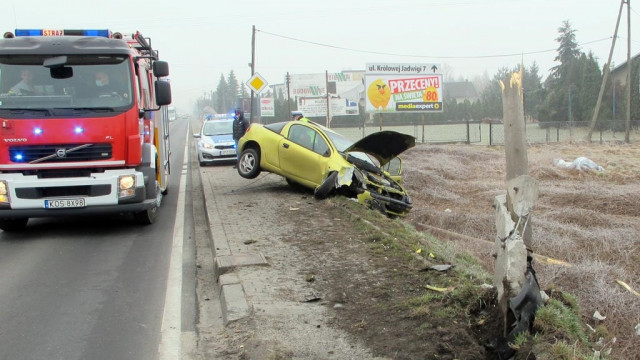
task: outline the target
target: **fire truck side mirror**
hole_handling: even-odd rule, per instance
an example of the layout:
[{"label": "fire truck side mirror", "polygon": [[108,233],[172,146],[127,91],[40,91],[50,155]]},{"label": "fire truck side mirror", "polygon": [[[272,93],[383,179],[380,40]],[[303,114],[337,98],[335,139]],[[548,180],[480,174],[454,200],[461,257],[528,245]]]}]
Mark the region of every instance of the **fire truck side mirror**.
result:
[{"label": "fire truck side mirror", "polygon": [[169,70],[168,63],[164,61],[155,61],[153,64],[153,72],[155,77],[165,77],[169,75]]},{"label": "fire truck side mirror", "polygon": [[171,95],[171,90],[170,83],[166,81],[160,80],[155,81],[155,88],[156,104],[160,106],[164,105],[168,105],[172,102]]}]

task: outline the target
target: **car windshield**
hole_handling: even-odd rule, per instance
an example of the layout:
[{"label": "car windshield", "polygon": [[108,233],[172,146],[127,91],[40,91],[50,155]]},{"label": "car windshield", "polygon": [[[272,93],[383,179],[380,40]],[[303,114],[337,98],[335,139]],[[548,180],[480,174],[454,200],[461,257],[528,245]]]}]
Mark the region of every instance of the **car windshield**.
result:
[{"label": "car windshield", "polygon": [[[335,132],[327,128],[322,127],[325,133],[329,138],[339,152],[344,153],[354,142]],[[349,154],[357,158],[365,161],[374,165],[379,166],[370,156],[365,153],[361,152],[349,152]]]},{"label": "car windshield", "polygon": [[343,152],[350,146],[355,142],[349,139],[348,139],[341,135],[330,130],[326,128],[323,128],[325,134],[329,137],[331,141],[339,152]]},{"label": "car windshield", "polygon": [[30,111],[30,109],[45,109],[54,115],[75,115],[70,110],[79,109],[85,112],[95,110],[102,112],[106,109],[113,111],[125,111],[133,105],[133,84],[130,66],[127,56],[119,55],[108,56],[102,55],[81,55],[63,57],[63,63],[58,66],[46,67],[42,64],[51,56],[39,55],[20,56],[4,55],[0,57],[0,110]]},{"label": "car windshield", "polygon": [[203,136],[209,136],[233,134],[233,121],[217,121],[213,120],[215,121],[210,121],[206,122],[203,126],[202,133]]}]

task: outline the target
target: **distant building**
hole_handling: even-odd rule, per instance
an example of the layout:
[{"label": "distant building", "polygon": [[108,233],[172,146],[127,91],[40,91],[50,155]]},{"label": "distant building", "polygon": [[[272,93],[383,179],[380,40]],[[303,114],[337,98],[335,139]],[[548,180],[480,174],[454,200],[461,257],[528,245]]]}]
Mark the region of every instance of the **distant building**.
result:
[{"label": "distant building", "polygon": [[[626,86],[627,70],[627,61],[611,69],[611,76],[614,84],[618,84],[620,86]],[[640,54],[637,54],[630,58],[632,65],[640,56]]]},{"label": "distant building", "polygon": [[479,95],[474,86],[472,82],[466,81],[462,82],[443,82],[443,97],[445,101],[455,100],[457,104],[462,103],[467,99],[471,104],[479,100]]}]

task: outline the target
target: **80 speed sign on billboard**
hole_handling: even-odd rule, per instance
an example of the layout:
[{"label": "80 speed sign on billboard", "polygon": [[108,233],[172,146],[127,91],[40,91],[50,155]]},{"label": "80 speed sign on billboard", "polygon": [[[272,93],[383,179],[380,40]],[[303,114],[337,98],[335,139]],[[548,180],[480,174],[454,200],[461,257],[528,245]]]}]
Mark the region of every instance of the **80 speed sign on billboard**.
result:
[{"label": "80 speed sign on billboard", "polygon": [[366,96],[365,94],[366,112],[370,113],[385,112],[443,112],[442,96],[442,76],[439,72],[439,65],[433,64],[367,64],[365,78]]}]

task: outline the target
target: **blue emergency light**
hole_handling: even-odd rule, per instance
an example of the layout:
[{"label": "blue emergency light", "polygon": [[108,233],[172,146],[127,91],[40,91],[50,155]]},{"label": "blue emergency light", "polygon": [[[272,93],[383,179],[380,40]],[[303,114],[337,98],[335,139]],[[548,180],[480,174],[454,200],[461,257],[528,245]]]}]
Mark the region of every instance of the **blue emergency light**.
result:
[{"label": "blue emergency light", "polygon": [[53,29],[15,29],[15,37],[36,36],[90,36],[105,37],[110,38],[112,34],[110,30],[104,29],[71,30]]}]

